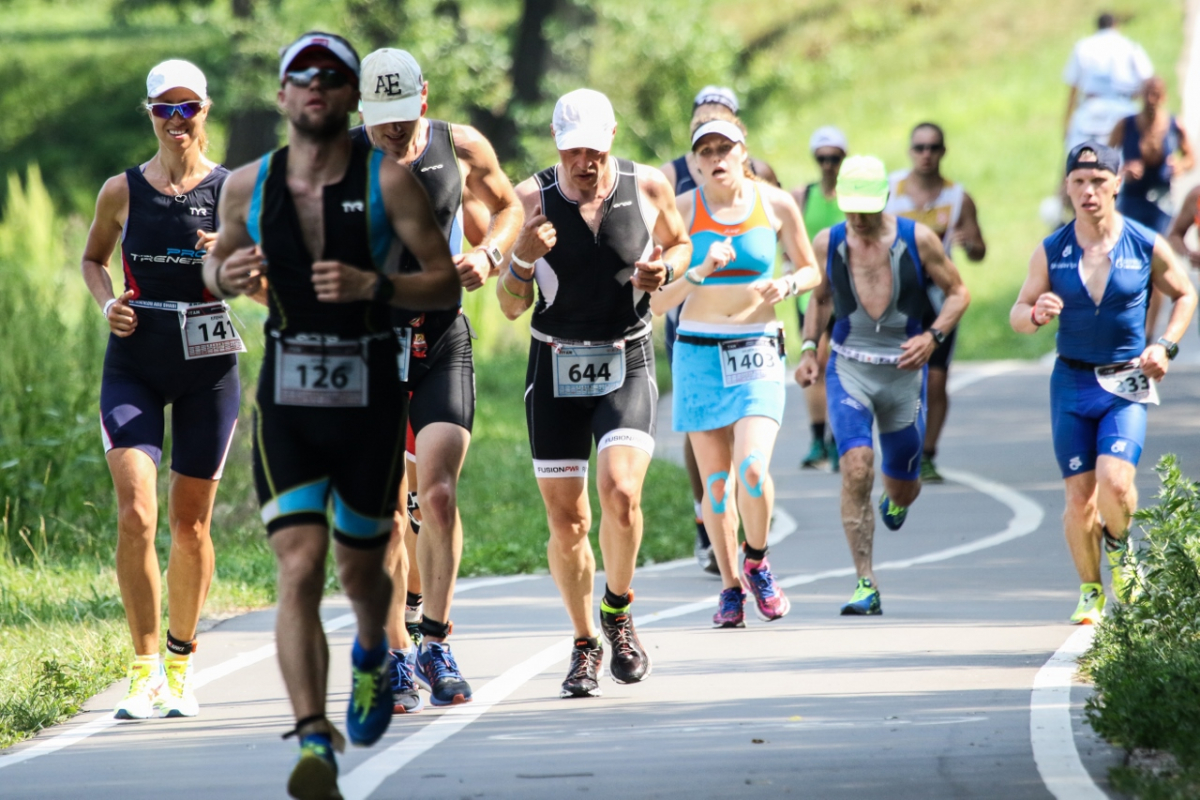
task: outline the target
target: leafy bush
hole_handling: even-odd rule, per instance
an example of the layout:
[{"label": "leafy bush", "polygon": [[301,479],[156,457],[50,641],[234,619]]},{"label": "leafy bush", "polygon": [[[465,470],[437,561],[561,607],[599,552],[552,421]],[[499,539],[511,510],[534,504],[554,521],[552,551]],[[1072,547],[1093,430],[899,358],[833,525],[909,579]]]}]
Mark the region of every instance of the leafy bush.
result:
[{"label": "leafy bush", "polygon": [[1126,565],[1136,570],[1132,602],[1112,608],[1081,664],[1094,681],[1098,693],[1088,701],[1087,714],[1094,729],[1110,741],[1131,750],[1154,750],[1168,755],[1158,767],[1128,766],[1115,769],[1111,778],[1118,789],[1145,798],[1195,798],[1200,792],[1200,489],[1181,474],[1175,457],[1167,454],[1156,467],[1162,481],[1157,505],[1138,511],[1135,518],[1146,533],[1140,548],[1126,556]]}]

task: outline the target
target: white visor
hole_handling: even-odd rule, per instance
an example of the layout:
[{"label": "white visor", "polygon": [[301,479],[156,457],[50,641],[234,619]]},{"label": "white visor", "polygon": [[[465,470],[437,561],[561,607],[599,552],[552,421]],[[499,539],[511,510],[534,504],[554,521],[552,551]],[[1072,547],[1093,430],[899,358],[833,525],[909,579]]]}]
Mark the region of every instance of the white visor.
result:
[{"label": "white visor", "polygon": [[701,125],[692,136],[692,145],[693,149],[702,138],[709,134],[718,134],[735,143],[745,143],[745,136],[737,125],[726,120],[712,120]]}]

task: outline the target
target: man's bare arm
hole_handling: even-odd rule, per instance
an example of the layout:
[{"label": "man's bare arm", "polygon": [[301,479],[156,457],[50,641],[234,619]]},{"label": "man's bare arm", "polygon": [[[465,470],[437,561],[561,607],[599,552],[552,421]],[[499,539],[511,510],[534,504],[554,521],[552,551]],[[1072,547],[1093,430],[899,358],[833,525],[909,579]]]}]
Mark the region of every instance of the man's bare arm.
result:
[{"label": "man's bare arm", "polygon": [[[1027,276],[1019,292],[1018,297],[1010,312],[1010,325],[1016,333],[1033,334],[1062,310],[1062,300],[1051,292],[1047,259],[1044,247],[1039,244],[1030,258]],[[1039,320],[1034,322],[1035,309]]]},{"label": "man's bare arm", "polygon": [[[510,181],[501,168],[492,145],[473,126],[453,125],[452,130],[455,148],[466,171],[466,190],[487,209],[490,215],[489,224],[479,240],[473,242],[478,250],[493,245],[502,252],[504,261],[508,256],[524,221],[524,213]],[[500,264],[490,269],[492,276],[499,272]]]},{"label": "man's bare arm", "polygon": [[964,193],[963,202],[959,222],[956,228],[954,238],[956,243],[962,247],[970,261],[975,262],[982,261],[986,255],[986,246],[978,220],[976,205],[970,195]]},{"label": "man's bare arm", "polygon": [[1174,301],[1172,312],[1163,336],[1170,341],[1180,342],[1186,333],[1197,304],[1196,291],[1184,270],[1179,265],[1170,247],[1164,238],[1159,236],[1156,240],[1153,252],[1151,266],[1151,280],[1154,287]]},{"label": "man's bare arm", "polygon": [[386,211],[394,231],[408,252],[414,256],[421,268],[419,272],[394,274],[382,278],[391,280],[395,288],[392,305],[417,310],[435,310],[453,307],[460,299],[460,280],[447,241],[436,221],[428,194],[409,169],[390,161],[384,161],[381,165],[379,178]]},{"label": "man's bare arm", "polygon": [[[526,263],[533,263],[540,255],[530,258],[533,253],[542,250],[537,244],[549,234],[538,235],[539,228],[544,230],[547,223],[541,213],[540,204],[540,192],[535,178],[528,178],[515,188],[516,195],[522,206],[524,223],[523,232],[534,250],[523,253],[519,252],[522,243],[520,235],[512,250],[512,257],[521,257]],[[510,260],[510,266],[501,272],[497,282],[496,293],[502,311],[509,320],[516,320],[532,305],[535,291],[532,274],[526,275],[523,267],[519,278],[515,266]]]},{"label": "man's bare arm", "polygon": [[260,249],[255,243],[247,228],[247,217],[250,200],[255,187],[260,161],[255,161],[234,171],[223,184],[218,207],[220,226],[216,243],[207,253],[202,269],[204,283],[211,293],[218,297],[228,297],[245,294],[262,303],[266,304],[266,265]]},{"label": "man's bare arm", "polygon": [[940,238],[928,228],[918,224],[916,228],[916,238],[918,249],[926,274],[946,295],[942,308],[932,326],[945,333],[949,333],[960,321],[970,302],[969,292],[957,268],[946,255]]},{"label": "man's bare arm", "polygon": [[[673,187],[668,183],[662,172],[654,168],[639,164],[636,168],[639,187],[654,209],[658,212],[653,232],[653,237],[657,245],[662,248],[661,260],[664,265],[669,265],[676,276],[681,275],[691,262],[692,254],[692,244],[676,204]],[[645,291],[655,291],[666,282],[666,269],[660,272],[639,266],[640,278],[634,284]]]}]

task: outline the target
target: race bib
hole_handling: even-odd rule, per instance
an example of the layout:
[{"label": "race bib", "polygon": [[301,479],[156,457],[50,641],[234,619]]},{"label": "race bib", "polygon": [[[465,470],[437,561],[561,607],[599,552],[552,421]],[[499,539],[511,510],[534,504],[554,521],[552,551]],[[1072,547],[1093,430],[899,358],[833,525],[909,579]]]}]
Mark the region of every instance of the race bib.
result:
[{"label": "race bib", "polygon": [[592,346],[553,345],[554,397],[587,397],[602,396],[615,391],[623,385],[625,378],[625,365],[624,342]]},{"label": "race bib", "polygon": [[1160,401],[1158,395],[1156,382],[1148,377],[1141,371],[1139,362],[1135,361],[1124,364],[1096,367],[1095,372],[1099,385],[1108,392],[1133,402],[1158,405]]},{"label": "race bib", "polygon": [[222,302],[215,303],[180,306],[178,311],[180,315],[183,332],[183,343],[185,360],[190,360],[232,353],[245,352],[247,348],[231,322],[228,307]]},{"label": "race bib", "polygon": [[368,403],[368,374],[363,342],[310,343],[293,341],[278,341],[276,353],[275,402],[280,405],[320,407],[365,407]]},{"label": "race bib", "polygon": [[720,352],[723,383],[726,388],[758,380],[769,380],[781,383],[779,352],[776,339],[763,337],[720,342]]},{"label": "race bib", "polygon": [[407,382],[408,380],[411,355],[411,348],[413,336],[413,329],[410,327],[394,328],[399,347],[399,351],[397,355],[397,362],[399,378],[400,382]]}]

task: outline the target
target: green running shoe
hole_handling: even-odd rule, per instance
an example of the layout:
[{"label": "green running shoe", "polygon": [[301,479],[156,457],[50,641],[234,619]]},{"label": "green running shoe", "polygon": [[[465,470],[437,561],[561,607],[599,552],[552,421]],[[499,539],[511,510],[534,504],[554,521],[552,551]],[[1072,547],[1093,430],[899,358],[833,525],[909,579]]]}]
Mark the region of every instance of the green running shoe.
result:
[{"label": "green running shoe", "polygon": [[1098,583],[1083,583],[1080,588],[1080,598],[1076,610],[1069,620],[1074,624],[1081,624],[1094,625],[1099,623],[1103,617],[1106,600],[1102,585]]},{"label": "green running shoe", "polygon": [[338,770],[334,754],[334,745],[328,735],[314,734],[301,738],[300,755],[289,778],[287,788],[289,796],[301,800],[343,800],[337,784]]},{"label": "green running shoe", "polygon": [[1128,541],[1128,536],[1118,539],[1110,536],[1107,530],[1104,530],[1104,548],[1105,556],[1111,570],[1111,583],[1115,598],[1119,603],[1125,603],[1131,601],[1131,592],[1134,587],[1132,571],[1132,567],[1125,564],[1125,556],[1129,552]]},{"label": "green running shoe", "polygon": [[925,484],[942,484],[944,479],[937,470],[932,457],[923,454],[921,459],[920,472],[920,480]]},{"label": "green running shoe", "polygon": [[855,592],[850,601],[841,607],[841,615],[881,615],[882,611],[879,591],[868,578],[861,578],[858,582]]},{"label": "green running shoe", "polygon": [[908,507],[903,507],[892,503],[886,492],[881,495],[879,503],[879,509],[883,522],[888,529],[894,531],[899,530],[905,522],[908,511]]},{"label": "green running shoe", "polygon": [[826,453],[829,460],[831,472],[836,473],[840,472],[840,458],[836,441],[831,437],[825,444]]},{"label": "green running shoe", "polygon": [[823,442],[814,438],[810,445],[810,449],[807,455],[805,456],[800,465],[802,469],[817,469],[821,463],[827,460],[828,456],[826,449]]}]

